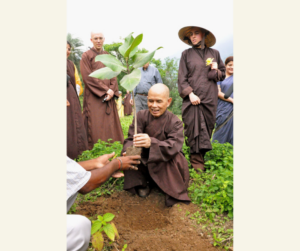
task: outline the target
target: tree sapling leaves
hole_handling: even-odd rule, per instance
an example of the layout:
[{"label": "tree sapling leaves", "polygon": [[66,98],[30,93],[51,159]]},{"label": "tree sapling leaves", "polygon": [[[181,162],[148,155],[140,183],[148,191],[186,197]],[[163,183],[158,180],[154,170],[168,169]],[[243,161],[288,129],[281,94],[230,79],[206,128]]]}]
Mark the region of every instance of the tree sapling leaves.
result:
[{"label": "tree sapling leaves", "polygon": [[144,65],[148,62],[153,58],[156,51],[164,47],[158,47],[157,49],[152,52],[148,53],[136,53],[134,57],[133,58],[133,64],[132,64],[134,68],[142,67]]},{"label": "tree sapling leaves", "polygon": [[117,72],[121,72],[122,70],[126,70],[126,69],[120,61],[115,57],[109,54],[104,54],[96,56],[95,61],[101,61],[104,65],[108,67],[113,71]]},{"label": "tree sapling leaves", "polygon": [[125,58],[131,57],[134,56],[134,55],[137,51],[138,50],[137,46],[141,43],[143,38],[143,34],[138,35],[136,38],[135,38],[130,46],[126,51],[124,55]]},{"label": "tree sapling leaves", "polygon": [[133,33],[133,32],[129,34],[125,39],[124,43],[119,47],[119,51],[122,55],[123,56],[124,56],[128,48],[129,48],[132,43],[134,39],[132,35]]},{"label": "tree sapling leaves", "polygon": [[121,86],[122,86],[126,89],[130,91],[134,91],[132,90],[137,86],[140,81],[141,77],[141,73],[139,69],[135,69],[129,74],[124,76],[120,82]]},{"label": "tree sapling leaves", "polygon": [[102,68],[91,73],[89,76],[92,77],[99,79],[110,79],[114,77],[115,77],[120,74],[120,70],[119,72],[112,71],[109,67],[106,67]]}]

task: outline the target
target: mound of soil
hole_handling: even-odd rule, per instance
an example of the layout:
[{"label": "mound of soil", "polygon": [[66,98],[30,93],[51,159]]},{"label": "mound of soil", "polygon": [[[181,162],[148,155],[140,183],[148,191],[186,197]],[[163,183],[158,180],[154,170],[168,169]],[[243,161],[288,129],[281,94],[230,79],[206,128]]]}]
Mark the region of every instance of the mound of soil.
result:
[{"label": "mound of soil", "polygon": [[113,221],[117,227],[120,237],[116,244],[120,251],[126,242],[128,246],[126,251],[201,251],[211,251],[218,250],[208,239],[205,234],[201,233],[197,226],[192,226],[191,223],[185,215],[187,211],[193,213],[200,209],[193,204],[188,205],[182,204],[177,204],[170,208],[165,206],[165,202],[164,195],[156,191],[152,191],[150,195],[146,198],[142,198],[124,191],[113,193],[109,198],[100,197],[94,202],[89,201],[80,203],[77,208],[76,214],[80,214],[90,218],[96,219],[97,215],[102,215],[109,212],[116,215]]}]

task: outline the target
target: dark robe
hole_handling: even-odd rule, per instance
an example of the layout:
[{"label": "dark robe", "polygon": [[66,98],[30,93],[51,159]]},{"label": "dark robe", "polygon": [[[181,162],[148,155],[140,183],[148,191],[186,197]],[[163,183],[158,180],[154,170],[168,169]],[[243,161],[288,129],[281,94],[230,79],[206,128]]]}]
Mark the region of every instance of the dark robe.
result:
[{"label": "dark robe", "polygon": [[[187,143],[190,148],[191,153],[202,153],[212,149],[210,140],[215,123],[218,98],[218,90],[216,82],[221,81],[225,78],[225,67],[217,50],[210,48],[206,48],[203,50],[191,48],[183,51],[180,61],[178,76],[178,91],[183,100],[182,107],[182,118],[184,125],[185,134],[188,139]],[[218,62],[218,70],[211,70],[211,66],[206,66],[206,62],[207,58],[214,58],[213,62]],[[200,98],[200,105],[194,105],[190,102],[189,95],[192,92]]]},{"label": "dark robe", "polygon": [[126,94],[123,100],[124,102],[124,114],[125,116],[133,114],[132,113],[132,105],[130,104],[131,94],[129,93],[130,94]]},{"label": "dark robe", "polygon": [[76,90],[75,71],[74,65],[72,61],[67,60],[67,75],[69,75],[70,79],[67,83],[67,99],[71,106],[67,106],[67,156],[72,159],[76,158],[84,151],[88,149],[88,145],[86,131],[83,120],[81,111],[81,107],[78,95]]},{"label": "dark robe", "polygon": [[115,77],[109,80],[102,80],[88,76],[93,72],[106,66],[101,61],[95,62],[96,55],[106,54],[110,53],[103,51],[99,53],[93,48],[82,54],[82,58],[80,62],[80,68],[84,84],[85,84],[84,94],[83,109],[84,122],[86,127],[88,139],[89,148],[92,149],[94,144],[100,139],[105,142],[109,139],[113,140],[109,142],[119,141],[123,144],[124,138],[116,105],[114,98],[113,98],[108,101],[102,102],[105,98],[106,92],[110,89],[114,91],[114,97],[119,97],[117,78]]},{"label": "dark robe", "polygon": [[[151,139],[151,144],[150,148],[143,148],[141,157],[141,163],[138,167],[138,171],[132,170],[124,171],[125,178],[124,183],[124,189],[133,193],[136,192],[134,187],[141,186],[145,187],[150,178],[154,181],[159,188],[166,194],[166,204],[169,206],[179,201],[190,202],[187,191],[189,179],[189,174],[188,163],[184,156],[182,149],[184,139],[183,134],[183,127],[182,123],[177,116],[168,111],[163,114],[159,118],[155,118],[150,114],[149,110],[140,110],[137,115],[137,133],[147,133]],[[129,128],[128,137],[125,141],[122,153],[126,151],[126,148],[133,145],[134,123],[134,119],[133,122]]]}]

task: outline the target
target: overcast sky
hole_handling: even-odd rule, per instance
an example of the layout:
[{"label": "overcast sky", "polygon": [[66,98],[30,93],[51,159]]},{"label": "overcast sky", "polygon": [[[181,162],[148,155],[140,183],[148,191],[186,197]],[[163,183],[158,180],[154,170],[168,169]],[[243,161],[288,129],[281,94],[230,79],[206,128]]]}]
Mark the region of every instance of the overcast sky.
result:
[{"label": "overcast sky", "polygon": [[161,46],[165,47],[156,52],[155,58],[164,59],[188,48],[190,48],[180,40],[178,36],[179,29],[185,26],[196,25],[208,29],[215,35],[217,42],[213,48],[218,49],[218,46],[224,41],[232,40],[233,34],[233,0],[196,1],[186,0],[182,1],[160,0],[145,1],[129,0],[113,0],[109,1],[95,0],[67,0],[67,33],[71,33],[73,37],[78,37],[84,42],[84,50],[93,45],[90,41],[90,32],[93,30],[99,30],[103,32],[105,36],[105,43],[121,42],[120,37],[125,37],[132,32],[134,37],[143,32],[143,40],[139,47],[152,51]]}]

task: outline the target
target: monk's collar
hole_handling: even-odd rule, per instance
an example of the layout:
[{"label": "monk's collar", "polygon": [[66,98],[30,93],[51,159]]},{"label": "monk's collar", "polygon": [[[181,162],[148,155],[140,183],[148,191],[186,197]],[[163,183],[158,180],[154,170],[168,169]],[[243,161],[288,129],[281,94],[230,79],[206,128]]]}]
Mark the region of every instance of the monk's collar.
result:
[{"label": "monk's collar", "polygon": [[99,53],[103,52],[103,47],[102,47],[100,52],[98,51],[93,47],[90,49],[92,50],[98,54]]}]

